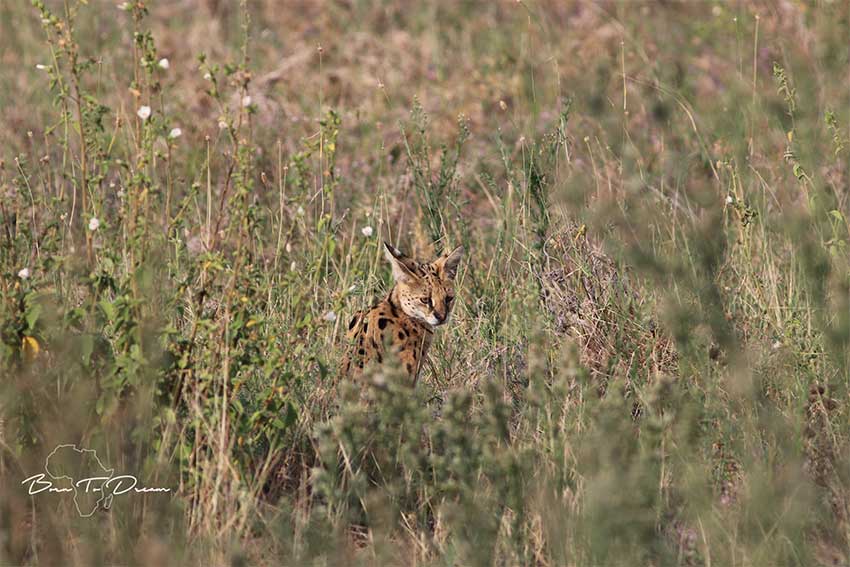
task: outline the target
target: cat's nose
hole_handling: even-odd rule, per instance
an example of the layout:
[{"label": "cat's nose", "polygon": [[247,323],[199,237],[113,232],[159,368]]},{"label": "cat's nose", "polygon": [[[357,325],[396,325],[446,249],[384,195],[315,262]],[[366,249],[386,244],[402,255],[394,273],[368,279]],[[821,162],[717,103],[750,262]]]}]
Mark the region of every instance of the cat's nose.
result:
[{"label": "cat's nose", "polygon": [[447,313],[441,313],[435,310],[434,315],[438,322],[438,324],[444,322],[446,318]]}]

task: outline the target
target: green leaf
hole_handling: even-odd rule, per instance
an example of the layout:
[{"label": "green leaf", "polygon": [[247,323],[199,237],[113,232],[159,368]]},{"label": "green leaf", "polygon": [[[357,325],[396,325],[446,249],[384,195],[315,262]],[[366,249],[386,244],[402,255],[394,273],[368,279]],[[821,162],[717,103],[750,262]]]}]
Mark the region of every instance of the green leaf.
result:
[{"label": "green leaf", "polygon": [[85,366],[89,366],[92,353],[94,349],[94,337],[90,334],[84,334],[80,336],[80,354],[82,362]]},{"label": "green leaf", "polygon": [[99,304],[108,322],[114,321],[116,316],[116,310],[115,306],[113,302],[109,301],[105,298],[100,300]]},{"label": "green leaf", "polygon": [[297,418],[297,412],[294,407],[292,403],[287,403],[287,410],[285,418],[286,427],[292,426],[295,422]]},{"label": "green leaf", "polygon": [[42,305],[37,303],[30,305],[25,314],[25,318],[27,325],[27,330],[34,330],[37,321],[42,310]]}]

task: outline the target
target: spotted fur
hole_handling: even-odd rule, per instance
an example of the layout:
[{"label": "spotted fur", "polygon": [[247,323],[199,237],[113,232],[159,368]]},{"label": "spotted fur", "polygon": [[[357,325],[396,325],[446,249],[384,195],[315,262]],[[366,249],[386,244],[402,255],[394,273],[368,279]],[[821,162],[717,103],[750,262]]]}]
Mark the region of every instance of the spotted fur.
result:
[{"label": "spotted fur", "polygon": [[463,254],[463,248],[459,247],[429,263],[418,263],[387,243],[384,243],[385,256],[391,265],[395,284],[386,297],[369,309],[355,313],[348,326],[347,336],[352,342],[350,350],[343,363],[341,371],[344,376],[358,378],[369,363],[382,364],[389,349],[397,353],[403,367],[413,382],[417,379],[432,341],[435,328],[447,322],[453,307],[455,295],[454,282],[458,267]]}]

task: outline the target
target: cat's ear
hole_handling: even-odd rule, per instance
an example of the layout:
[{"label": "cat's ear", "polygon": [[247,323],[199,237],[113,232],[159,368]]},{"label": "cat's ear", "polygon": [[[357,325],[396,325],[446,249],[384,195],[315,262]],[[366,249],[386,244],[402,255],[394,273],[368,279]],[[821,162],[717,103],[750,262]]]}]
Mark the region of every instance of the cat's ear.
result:
[{"label": "cat's ear", "polygon": [[384,255],[391,265],[394,280],[398,282],[403,282],[407,283],[416,280],[417,276],[413,272],[413,263],[411,259],[407,257],[397,249],[385,241],[384,244]]},{"label": "cat's ear", "polygon": [[449,253],[442,256],[436,261],[434,263],[440,270],[444,278],[453,280],[456,276],[458,267],[464,253],[464,246],[459,246]]}]

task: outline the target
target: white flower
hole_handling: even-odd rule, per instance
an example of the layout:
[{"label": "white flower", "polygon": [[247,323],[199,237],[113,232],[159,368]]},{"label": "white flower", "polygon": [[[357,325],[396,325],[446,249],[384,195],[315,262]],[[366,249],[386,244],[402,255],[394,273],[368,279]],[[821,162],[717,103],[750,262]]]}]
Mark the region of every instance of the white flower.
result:
[{"label": "white flower", "polygon": [[353,293],[357,289],[357,285],[356,284],[349,286],[348,291],[349,293]]},{"label": "white flower", "polygon": [[17,276],[21,279],[27,279],[30,277],[30,273],[29,269],[25,267],[20,270],[17,274]]},{"label": "white flower", "polygon": [[168,136],[170,139],[174,139],[178,138],[182,135],[182,131],[179,127],[175,127],[170,131]]},{"label": "white flower", "polygon": [[128,2],[124,2],[122,3],[117,5],[118,10],[126,11],[130,9],[130,3]]},{"label": "white flower", "polygon": [[206,72],[203,77],[206,80],[211,80],[212,78],[212,76],[210,72]]},{"label": "white flower", "polygon": [[291,253],[292,248],[290,242],[287,242],[285,246],[285,249],[286,253]]},{"label": "white flower", "polygon": [[772,345],[773,350],[777,350],[781,348],[782,346],[782,345],[781,341],[777,340]]},{"label": "white flower", "polygon": [[151,113],[151,108],[148,106],[142,106],[138,109],[137,114],[137,116],[143,121],[150,117]]},{"label": "white flower", "polygon": [[95,217],[92,217],[89,222],[88,227],[89,231],[95,231],[99,228],[100,224],[100,220]]},{"label": "white flower", "polygon": [[294,261],[292,261],[290,265],[290,271],[296,271],[297,265],[298,264]]},{"label": "white flower", "polygon": [[296,214],[300,216],[303,216],[305,213],[305,211],[303,207],[301,206],[299,206],[296,211]]},{"label": "white flower", "polygon": [[243,97],[241,102],[243,107],[247,108],[251,105],[252,101],[251,97],[247,95],[243,96]]},{"label": "white flower", "polygon": [[219,129],[223,130],[227,128],[228,126],[227,122],[224,120],[219,120],[218,125]]},{"label": "white flower", "polygon": [[337,318],[337,317],[336,313],[332,310],[324,314],[323,319],[326,321],[330,322],[334,322]]},{"label": "white flower", "polygon": [[733,204],[734,202],[734,198],[730,195],[728,195],[725,200],[725,203],[728,204]]},{"label": "white flower", "polygon": [[41,70],[45,70],[49,67],[43,64],[37,64],[36,67],[36,69]]},{"label": "white flower", "polygon": [[166,70],[170,68],[170,63],[168,59],[167,58],[163,58],[158,61],[158,66],[162,69]]},{"label": "white flower", "polygon": [[372,236],[373,234],[373,228],[370,226],[366,226],[361,229],[361,233],[367,238]]}]

